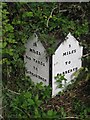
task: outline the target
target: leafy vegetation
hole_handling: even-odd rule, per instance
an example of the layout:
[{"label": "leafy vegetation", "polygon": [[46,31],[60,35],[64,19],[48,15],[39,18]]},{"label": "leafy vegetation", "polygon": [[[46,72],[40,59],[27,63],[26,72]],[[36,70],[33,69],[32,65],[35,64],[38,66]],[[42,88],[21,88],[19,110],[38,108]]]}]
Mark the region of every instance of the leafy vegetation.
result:
[{"label": "leafy vegetation", "polygon": [[[60,3],[35,3],[15,2],[11,2],[9,3],[1,3],[2,5],[2,32],[3,36],[2,49],[2,65],[3,73],[2,71],[3,81],[3,114],[4,118],[8,119],[11,118],[16,118],[20,119],[25,118],[25,119],[38,118],[53,118],[57,119],[64,118],[73,114],[74,113],[78,116],[80,115],[81,118],[87,118],[87,114],[90,114],[90,108],[88,108],[85,104],[80,101],[76,99],[71,99],[73,104],[72,107],[73,112],[69,113],[68,113],[65,107],[65,103],[61,104],[58,106],[58,110],[52,107],[50,108],[52,109],[45,109],[47,105],[49,100],[51,100],[51,90],[50,86],[43,86],[42,83],[34,84],[29,77],[25,76],[25,64],[23,58],[23,56],[25,52],[25,45],[24,45],[29,37],[34,33],[36,33],[39,37],[42,42],[44,42],[47,48],[48,55],[50,55],[54,53],[55,49],[55,45],[57,45],[57,43],[56,39],[59,39],[66,36],[68,32],[70,32],[76,37],[79,39],[83,39],[79,42],[84,46],[85,50],[84,52],[85,54],[82,59],[83,63],[83,68],[75,75],[75,79],[79,79],[76,81],[82,81],[82,83],[86,81],[89,85],[90,81],[90,32],[89,34],[90,23],[89,19],[90,15],[89,6],[90,8],[90,3],[70,3],[66,4]],[[60,99],[64,101],[66,99],[64,95],[62,95]],[[86,88],[87,93],[89,93],[90,85],[87,90]],[[65,77],[63,76],[62,75],[62,79],[60,77],[59,82]],[[73,85],[74,87],[78,84],[74,83]],[[49,104],[52,106],[53,103]],[[64,96],[64,99],[61,98]],[[43,104],[45,105],[43,108]],[[71,94],[73,93],[72,91]]]},{"label": "leafy vegetation", "polygon": [[64,77],[66,75],[61,75],[57,74],[59,75],[55,76],[56,81],[58,89],[59,88],[63,88],[61,89],[65,88],[67,79]]}]

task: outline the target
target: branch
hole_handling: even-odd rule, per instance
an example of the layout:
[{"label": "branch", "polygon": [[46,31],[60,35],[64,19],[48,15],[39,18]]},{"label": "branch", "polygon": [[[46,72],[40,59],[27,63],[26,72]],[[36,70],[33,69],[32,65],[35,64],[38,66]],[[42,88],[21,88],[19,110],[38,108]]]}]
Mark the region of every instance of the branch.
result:
[{"label": "branch", "polygon": [[[51,12],[49,17],[48,18],[47,23],[47,27],[49,27],[48,24],[51,17],[53,13],[53,11],[58,7],[54,7],[56,8],[53,8]],[[66,12],[68,10],[59,10],[59,12]]]},{"label": "branch", "polygon": [[13,91],[9,89],[8,90],[8,91],[14,94],[20,95],[20,93]]},{"label": "branch", "polygon": [[[11,90],[6,87],[5,89],[9,90],[8,91],[14,94],[16,94],[20,95],[20,93],[16,92]],[[3,87],[1,90],[0,88],[0,91],[3,91],[4,89]]]},{"label": "branch", "polygon": [[0,109],[1,110],[3,109],[7,106],[9,105],[6,105],[2,107]]},{"label": "branch", "polygon": [[68,10],[61,10],[58,12],[66,12]]},{"label": "branch", "polygon": [[48,18],[47,22],[47,26],[48,28],[48,24],[51,17],[53,13],[53,11],[58,7],[54,7],[56,8],[53,8],[51,12],[49,17]]},{"label": "branch", "polygon": [[74,119],[72,118],[78,119],[78,117],[65,117],[65,119]]},{"label": "branch", "polygon": [[3,119],[3,117],[4,116],[0,115],[0,119]]},{"label": "branch", "polygon": [[87,54],[82,56],[82,57],[86,57],[90,55],[90,53]]},{"label": "branch", "polygon": [[28,116],[28,118],[31,118],[30,114],[29,114],[24,110],[20,109],[22,108],[14,107],[17,109]]}]

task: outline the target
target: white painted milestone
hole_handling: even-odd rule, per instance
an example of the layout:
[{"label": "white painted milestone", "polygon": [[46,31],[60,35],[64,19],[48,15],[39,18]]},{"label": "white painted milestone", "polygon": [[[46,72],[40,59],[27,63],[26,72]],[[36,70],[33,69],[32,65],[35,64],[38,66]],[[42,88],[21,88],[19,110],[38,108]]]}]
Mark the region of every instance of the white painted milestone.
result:
[{"label": "white painted milestone", "polygon": [[70,32],[67,36],[65,41],[61,43],[61,44],[57,49],[55,52],[55,53],[52,57],[52,96],[55,96],[59,91],[63,91],[62,90],[61,88],[57,88],[57,84],[55,78],[56,75],[57,77],[57,74],[64,74],[66,79],[67,79],[67,83],[69,84],[72,78],[71,77],[73,73],[79,69],[82,65],[81,59],[83,52],[82,54],[83,50],[83,47],[79,45],[79,43],[71,34]]},{"label": "white painted milestone", "polygon": [[28,40],[26,44],[26,52],[24,56],[24,60],[26,64],[26,75],[30,76],[33,82],[34,81],[36,83],[43,82],[44,85],[49,85],[49,58],[46,58],[46,53],[45,49],[42,44],[38,39],[37,35],[35,34],[34,33],[33,37]]}]

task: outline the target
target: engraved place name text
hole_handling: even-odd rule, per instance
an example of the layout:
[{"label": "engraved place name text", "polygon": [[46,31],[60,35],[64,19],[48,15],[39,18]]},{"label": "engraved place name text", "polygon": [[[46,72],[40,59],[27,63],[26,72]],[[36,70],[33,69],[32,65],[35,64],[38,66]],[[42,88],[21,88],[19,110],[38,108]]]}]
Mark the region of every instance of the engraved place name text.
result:
[{"label": "engraved place name text", "polygon": [[30,52],[34,53],[38,55],[42,55],[41,54],[40,52],[35,50],[35,49],[30,48]]},{"label": "engraved place name text", "polygon": [[36,74],[32,72],[27,70],[26,73],[32,74],[31,75],[36,77],[40,79],[45,82],[47,81],[47,80],[39,75]]},{"label": "engraved place name text", "polygon": [[75,53],[76,53],[76,49],[66,52],[63,53],[63,56],[69,55]]},{"label": "engraved place name text", "polygon": [[[74,72],[78,70],[78,67],[72,68],[71,69],[67,70],[59,74],[59,75],[64,74],[64,75],[69,73]],[[58,75],[58,74],[57,75]]]},{"label": "engraved place name text", "polygon": [[26,55],[26,58],[30,60],[31,61],[32,60],[36,63],[41,64],[39,65],[45,66],[45,63],[41,61],[34,58],[30,58],[32,57]]}]

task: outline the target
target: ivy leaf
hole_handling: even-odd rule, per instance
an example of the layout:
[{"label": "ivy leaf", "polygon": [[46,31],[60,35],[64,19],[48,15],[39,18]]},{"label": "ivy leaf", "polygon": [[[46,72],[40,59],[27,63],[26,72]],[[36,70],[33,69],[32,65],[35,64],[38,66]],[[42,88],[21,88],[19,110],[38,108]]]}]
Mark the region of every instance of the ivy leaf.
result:
[{"label": "ivy leaf", "polygon": [[0,65],[2,65],[2,60],[0,60]]},{"label": "ivy leaf", "polygon": [[2,31],[0,31],[0,36],[2,36]]},{"label": "ivy leaf", "polygon": [[0,48],[2,48],[2,42],[0,42]]},{"label": "ivy leaf", "polygon": [[54,117],[56,115],[56,111],[50,110],[47,112],[48,117]]},{"label": "ivy leaf", "polygon": [[29,105],[34,105],[36,103],[34,103],[33,99],[28,99]]},{"label": "ivy leaf", "polygon": [[[2,47],[5,48],[7,44],[7,42],[3,42]],[[0,47],[1,49],[1,44]]]},{"label": "ivy leaf", "polygon": [[24,19],[26,17],[32,17],[33,15],[33,13],[31,12],[25,12],[23,15]]},{"label": "ivy leaf", "polygon": [[53,114],[53,110],[49,110],[47,113],[48,116],[52,116]]}]

